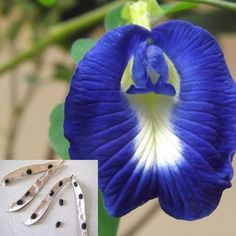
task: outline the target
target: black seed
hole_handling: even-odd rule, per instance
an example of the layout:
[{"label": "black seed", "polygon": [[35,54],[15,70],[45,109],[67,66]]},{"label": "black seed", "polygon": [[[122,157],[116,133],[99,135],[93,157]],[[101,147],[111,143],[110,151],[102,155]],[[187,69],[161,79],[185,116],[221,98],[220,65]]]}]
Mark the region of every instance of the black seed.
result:
[{"label": "black seed", "polygon": [[63,182],[61,180],[59,183],[59,187],[63,185]]},{"label": "black seed", "polygon": [[52,196],[54,195],[54,191],[52,189],[49,193],[49,196],[53,197]]},{"label": "black seed", "polygon": [[29,169],[25,172],[29,175],[32,174],[32,170],[30,169]]},{"label": "black seed", "polygon": [[79,194],[79,199],[83,199],[83,194]]},{"label": "black seed", "polygon": [[61,223],[62,222],[58,221],[55,226],[58,228],[59,226],[60,228]]},{"label": "black seed", "polygon": [[81,226],[83,230],[85,230],[87,226],[86,223],[83,223]]},{"label": "black seed", "polygon": [[30,191],[28,191],[25,193],[25,197],[29,196],[30,195]]},{"label": "black seed", "polygon": [[37,216],[36,212],[35,214],[34,212],[31,216],[31,219],[35,219]]},{"label": "black seed", "polygon": [[59,199],[59,205],[62,206],[64,202],[63,199]]},{"label": "black seed", "polygon": [[8,184],[10,182],[9,179],[6,179],[5,182],[5,184]]},{"label": "black seed", "polygon": [[22,205],[23,203],[23,201],[21,199],[16,202],[18,206],[19,205]]},{"label": "black seed", "polygon": [[51,163],[49,166],[48,164],[48,169],[52,168],[53,166]]},{"label": "black seed", "polygon": [[74,186],[77,187],[78,186],[77,182],[74,182]]}]

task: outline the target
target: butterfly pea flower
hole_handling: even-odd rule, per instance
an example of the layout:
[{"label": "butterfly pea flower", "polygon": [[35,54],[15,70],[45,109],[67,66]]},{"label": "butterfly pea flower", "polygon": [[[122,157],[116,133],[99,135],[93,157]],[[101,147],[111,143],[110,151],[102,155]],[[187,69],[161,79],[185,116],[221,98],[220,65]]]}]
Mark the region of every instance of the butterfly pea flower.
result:
[{"label": "butterfly pea flower", "polygon": [[207,216],[214,211],[220,200],[223,190],[230,187],[233,171],[231,163],[236,147],[236,85],[232,78],[228,69],[221,49],[214,37],[204,29],[187,22],[178,20],[172,20],[161,24],[150,31],[140,26],[130,25],[119,27],[105,34],[78,64],[71,81],[70,90],[65,102],[65,111],[64,132],[71,145],[69,151],[71,159],[86,159],[99,160],[99,185],[103,195],[105,207],[112,216],[122,216],[151,199],[158,199],[161,207],[166,213],[178,219],[193,220]]}]

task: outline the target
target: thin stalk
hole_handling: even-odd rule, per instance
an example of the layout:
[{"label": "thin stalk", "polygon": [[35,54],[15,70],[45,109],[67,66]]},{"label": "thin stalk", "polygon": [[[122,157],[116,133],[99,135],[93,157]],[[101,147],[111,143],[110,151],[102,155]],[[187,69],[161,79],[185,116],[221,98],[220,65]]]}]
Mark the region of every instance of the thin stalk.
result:
[{"label": "thin stalk", "polygon": [[95,24],[102,20],[107,13],[114,8],[125,2],[125,0],[119,0],[110,3],[103,6],[80,16],[59,24],[51,28],[46,36],[38,41],[29,49],[15,57],[10,61],[4,64],[0,68],[0,74],[2,74],[13,68],[14,68],[23,62],[43,52],[43,50],[52,44],[56,43],[65,38],[71,35],[76,32],[78,32]]},{"label": "thin stalk", "polygon": [[232,2],[229,2],[221,0],[184,0],[182,1],[187,2],[200,3],[205,4],[213,6],[220,8],[227,9],[232,11],[236,11],[236,4]]}]

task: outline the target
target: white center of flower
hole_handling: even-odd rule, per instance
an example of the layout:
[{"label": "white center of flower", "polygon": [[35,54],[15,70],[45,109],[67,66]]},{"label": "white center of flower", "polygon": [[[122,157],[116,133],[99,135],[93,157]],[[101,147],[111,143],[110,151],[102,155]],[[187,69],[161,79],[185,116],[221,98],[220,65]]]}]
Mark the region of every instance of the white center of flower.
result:
[{"label": "white center of flower", "polygon": [[[162,168],[167,168],[171,166],[177,166],[181,161],[181,142],[174,132],[171,122],[171,117],[172,111],[178,99],[180,87],[180,78],[173,64],[165,54],[165,59],[168,65],[169,75],[169,81],[176,87],[176,96],[171,97],[157,94],[142,94],[132,95],[126,94],[127,98],[137,117],[138,121],[138,126],[139,134],[134,138],[135,148],[134,158],[138,161],[138,166],[148,169],[155,167]],[[122,79],[121,84],[123,91],[126,91],[126,88],[129,87],[132,80],[128,77],[130,73],[129,68],[127,69]],[[132,62],[132,60],[128,67],[130,67]]]}]

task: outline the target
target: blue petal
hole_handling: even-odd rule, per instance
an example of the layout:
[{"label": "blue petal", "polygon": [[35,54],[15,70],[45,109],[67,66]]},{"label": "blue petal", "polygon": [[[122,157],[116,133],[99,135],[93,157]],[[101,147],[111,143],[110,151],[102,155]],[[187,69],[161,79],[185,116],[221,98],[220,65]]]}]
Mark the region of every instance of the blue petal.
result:
[{"label": "blue petal", "polygon": [[[167,213],[177,218],[191,220],[198,219],[208,215],[216,208],[223,190],[229,186],[232,176],[231,157],[236,148],[236,87],[229,73],[219,46],[213,37],[203,29],[181,21],[171,21],[154,29],[151,34],[155,44],[165,53],[174,65],[180,77],[180,85],[176,87],[176,97],[170,97],[153,94],[141,94],[137,96],[124,93],[121,87],[121,78],[128,61],[139,45],[151,36],[145,29],[137,26],[126,26],[107,33],[85,57],[78,66],[72,79],[70,90],[65,103],[65,119],[64,128],[66,137],[70,142],[70,155],[72,159],[99,159],[99,184],[104,196],[105,205],[110,214],[117,216],[123,215],[152,198],[159,197],[161,206]],[[170,88],[163,88],[172,93]]]},{"label": "blue petal", "polygon": [[166,62],[164,58],[163,52],[160,48],[153,44],[148,47],[146,52],[148,61],[147,62],[147,63],[149,67],[160,75],[161,79],[163,82],[167,82],[168,78],[168,68]]},{"label": "blue petal", "polygon": [[133,63],[132,70],[132,78],[134,85],[132,84],[127,91],[128,94],[145,94],[151,92],[153,92],[157,94],[161,94],[169,96],[174,96],[176,93],[175,88],[171,84],[167,82],[169,76],[167,63],[164,57],[163,51],[156,45],[147,40],[139,45],[137,49],[135,50]]},{"label": "blue petal", "polygon": [[[122,91],[120,89],[120,82],[124,71],[131,56],[140,43],[147,39],[150,32],[138,26],[124,26],[108,33],[98,42],[94,48],[89,51],[85,57],[78,65],[72,79],[69,93],[66,99],[65,106],[65,118],[64,127],[65,137],[70,141],[70,155],[71,159],[99,159],[99,184],[104,196],[105,205],[110,213],[114,215],[122,215],[151,198],[157,197],[156,179],[149,171],[146,175],[137,165],[137,162],[133,160],[134,146],[132,141],[137,134],[137,119]],[[130,193],[134,190],[137,193],[130,198]]]},{"label": "blue petal", "polygon": [[162,83],[161,79],[160,82],[159,80],[154,89],[154,90],[156,94],[163,94],[169,96],[174,96],[176,95],[176,91],[174,87],[169,83],[165,83],[167,82]]},{"label": "blue petal", "polygon": [[183,21],[172,21],[163,24],[153,30],[152,35],[156,44],[165,52],[175,66],[181,78],[179,96],[171,115],[171,122],[175,135],[181,140],[182,160],[173,167],[163,168],[158,168],[159,176],[159,196],[161,207],[169,214],[177,218],[189,220],[197,219],[208,215],[217,207],[223,190],[231,186],[230,180],[233,174],[231,163],[231,154],[235,152],[236,148],[236,86],[230,75],[229,71],[225,63],[223,54],[216,40],[207,32],[203,29]]},{"label": "blue petal", "polygon": [[128,94],[145,94],[150,92],[154,92],[154,88],[153,87],[149,88],[138,88],[133,85],[132,84],[126,92]]},{"label": "blue petal", "polygon": [[146,54],[147,43],[146,42],[142,42],[144,43],[140,44],[134,54],[134,59],[132,69],[132,79],[134,83],[136,88],[144,89],[147,88],[148,84],[149,81],[148,76],[146,69],[146,65],[147,61]]}]

